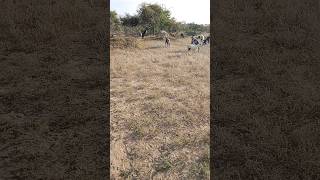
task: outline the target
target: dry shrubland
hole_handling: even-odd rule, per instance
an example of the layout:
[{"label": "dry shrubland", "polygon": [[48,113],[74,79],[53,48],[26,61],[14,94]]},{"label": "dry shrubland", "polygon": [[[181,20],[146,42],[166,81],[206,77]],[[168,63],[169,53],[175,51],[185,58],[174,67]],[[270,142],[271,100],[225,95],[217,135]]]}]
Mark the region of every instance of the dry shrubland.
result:
[{"label": "dry shrubland", "polygon": [[139,39],[132,37],[127,37],[122,36],[118,37],[115,37],[110,39],[110,44],[111,48],[120,48],[124,49],[129,48],[143,48],[143,43],[141,39]]},{"label": "dry shrubland", "polygon": [[107,109],[106,100],[108,91],[107,82],[106,49],[107,45],[106,38],[108,34],[106,21],[107,15],[104,2],[100,4],[96,1],[76,1],[72,0],[56,1],[26,0],[28,1],[0,1],[0,68],[0,171],[0,179],[102,179],[107,176],[107,143],[107,116]]},{"label": "dry shrubland", "polygon": [[111,72],[110,76],[111,82],[110,92],[111,106],[111,170],[112,178],[117,179],[133,178],[140,179],[209,179],[209,79],[209,45],[201,48],[200,53],[194,52],[187,54],[187,46],[192,38],[178,39],[171,41],[171,48],[164,48],[164,41],[147,39],[143,40],[144,48],[140,49],[124,49],[112,48],[110,52]]},{"label": "dry shrubland", "polygon": [[270,0],[264,1],[260,0],[240,1],[229,0],[227,1],[214,1],[212,11],[213,25],[213,33],[216,43],[212,52],[214,69],[210,69],[213,73],[212,98],[213,118],[211,124],[213,129],[212,160],[214,165],[212,170],[214,178],[219,179],[320,179],[319,148],[320,127],[319,118],[320,96],[319,92],[320,84],[319,73],[320,45],[319,6],[318,1],[293,0],[285,1]]}]

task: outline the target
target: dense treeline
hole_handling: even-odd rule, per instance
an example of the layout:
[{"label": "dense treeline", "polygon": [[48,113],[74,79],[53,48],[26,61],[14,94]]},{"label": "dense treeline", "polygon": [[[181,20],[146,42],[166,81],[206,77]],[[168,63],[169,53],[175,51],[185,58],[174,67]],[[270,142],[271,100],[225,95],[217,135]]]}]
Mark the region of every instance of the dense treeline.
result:
[{"label": "dense treeline", "polygon": [[151,34],[156,34],[163,30],[174,33],[177,32],[184,32],[188,35],[192,35],[196,34],[200,32],[209,32],[209,25],[201,25],[193,23],[178,22],[176,19],[171,16],[171,12],[167,9],[157,4],[152,4],[142,3],[139,7],[136,15],[131,15],[127,14],[121,17],[115,11],[111,11],[110,13],[111,33],[117,33],[121,32],[127,34],[136,35],[140,32],[147,28],[150,35]]}]

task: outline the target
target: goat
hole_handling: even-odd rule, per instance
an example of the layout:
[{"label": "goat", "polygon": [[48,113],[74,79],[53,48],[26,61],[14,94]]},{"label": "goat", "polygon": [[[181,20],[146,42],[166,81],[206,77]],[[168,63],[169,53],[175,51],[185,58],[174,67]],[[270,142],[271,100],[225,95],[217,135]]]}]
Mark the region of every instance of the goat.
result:
[{"label": "goat", "polygon": [[202,41],[203,40],[192,37],[192,39],[191,44],[198,45],[202,45]]},{"label": "goat", "polygon": [[170,47],[170,39],[167,37],[165,37],[165,47]]},{"label": "goat", "polygon": [[200,49],[200,45],[190,44],[187,46],[188,51],[192,50],[196,50],[197,49],[199,53]]},{"label": "goat", "polygon": [[209,44],[210,42],[210,36],[208,36],[203,42],[203,44]]},{"label": "goat", "polygon": [[175,33],[171,33],[169,34],[173,37],[175,37]]},{"label": "goat", "polygon": [[143,39],[147,32],[147,28],[142,32],[140,34],[142,38]]},{"label": "goat", "polygon": [[162,30],[161,32],[160,30],[160,33],[163,39],[164,38],[169,37],[169,35],[166,31]]},{"label": "goat", "polygon": [[199,35],[198,38],[199,39],[201,39],[203,41],[205,39],[203,35]]},{"label": "goat", "polygon": [[202,44],[198,41],[200,40],[198,40],[193,37],[192,36],[192,40],[191,44],[187,46],[189,52],[191,49],[198,49],[198,53],[200,51],[200,47]]}]

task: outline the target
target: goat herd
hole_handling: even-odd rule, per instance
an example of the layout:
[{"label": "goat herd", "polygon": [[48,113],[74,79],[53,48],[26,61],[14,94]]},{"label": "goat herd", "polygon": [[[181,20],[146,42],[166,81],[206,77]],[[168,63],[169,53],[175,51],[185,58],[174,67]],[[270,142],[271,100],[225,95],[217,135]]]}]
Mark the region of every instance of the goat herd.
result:
[{"label": "goat herd", "polygon": [[[200,51],[200,47],[206,45],[210,44],[210,36],[205,37],[204,35],[199,35],[197,36],[192,36],[191,39],[191,45],[190,43],[187,47],[188,51],[193,50],[198,50],[198,52]],[[166,47],[170,47],[170,39],[168,35],[166,34],[168,33],[162,32],[164,34],[165,46]],[[184,38],[184,35],[185,34],[181,33],[180,37]]]},{"label": "goat herd", "polygon": [[[200,47],[206,45],[210,44],[210,36],[205,37],[204,35],[199,35],[197,36],[192,36],[191,39],[191,44],[187,45],[187,49],[188,51],[193,50],[198,50],[198,52],[200,51]],[[165,41],[165,47],[170,47],[171,42],[169,37],[169,33],[166,33],[168,32],[162,30],[160,33],[164,39]],[[146,28],[143,32],[139,32],[140,38],[141,36],[143,39],[147,32],[147,30]],[[183,38],[185,37],[183,33],[180,34],[181,38]],[[171,36],[175,37],[177,35],[170,33]]]},{"label": "goat herd", "polygon": [[204,46],[205,45],[210,44],[210,36],[207,36],[206,38],[202,35],[200,35],[195,38],[193,35],[191,38],[191,44],[190,44],[187,46],[188,50],[189,51],[193,49],[197,49],[199,53],[200,49],[200,46]]}]

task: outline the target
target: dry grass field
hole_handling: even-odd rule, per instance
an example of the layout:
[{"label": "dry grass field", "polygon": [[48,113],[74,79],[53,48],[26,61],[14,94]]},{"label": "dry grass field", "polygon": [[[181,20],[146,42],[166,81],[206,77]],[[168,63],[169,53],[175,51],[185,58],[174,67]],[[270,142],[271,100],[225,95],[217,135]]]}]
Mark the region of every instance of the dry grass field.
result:
[{"label": "dry grass field", "polygon": [[194,52],[187,54],[186,45],[190,43],[190,37],[183,39],[171,40],[171,48],[164,48],[164,41],[154,40],[146,40],[142,41],[143,48],[110,49],[110,73],[111,133],[111,175],[113,179],[123,179],[127,178],[146,179],[209,179],[209,129],[209,105],[210,99],[209,95],[210,67],[209,59],[210,55],[210,46],[201,47],[200,52]]}]

